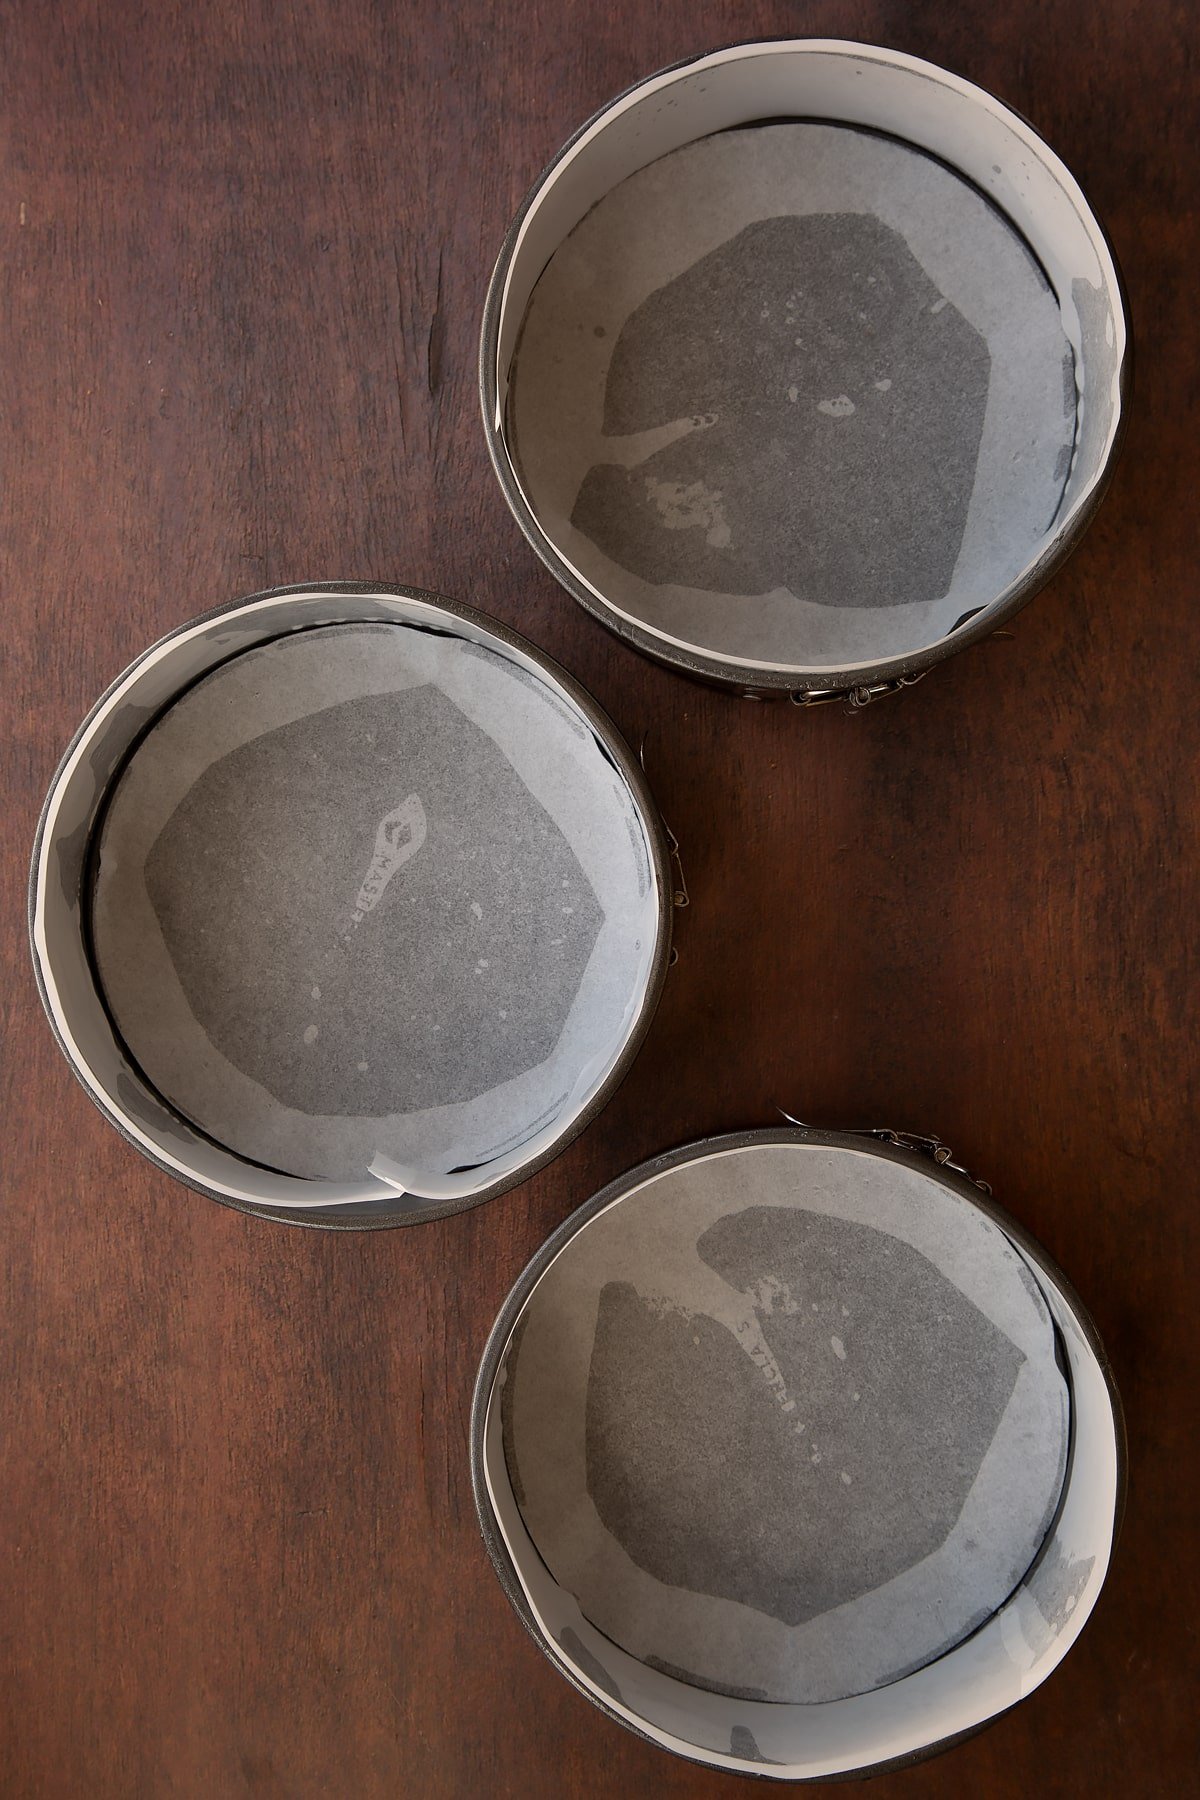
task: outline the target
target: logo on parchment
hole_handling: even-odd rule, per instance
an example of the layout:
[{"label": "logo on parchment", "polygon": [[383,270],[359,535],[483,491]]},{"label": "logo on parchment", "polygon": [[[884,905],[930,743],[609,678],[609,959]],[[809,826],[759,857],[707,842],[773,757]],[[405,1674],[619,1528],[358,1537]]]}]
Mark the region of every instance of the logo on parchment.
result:
[{"label": "logo on parchment", "polygon": [[419,796],[411,793],[402,803],[384,816],[377,828],[374,849],[370,865],[357,894],[353,911],[344,935],[349,935],[380,902],[388,886],[398,871],[420,851],[427,838],[426,816]]}]

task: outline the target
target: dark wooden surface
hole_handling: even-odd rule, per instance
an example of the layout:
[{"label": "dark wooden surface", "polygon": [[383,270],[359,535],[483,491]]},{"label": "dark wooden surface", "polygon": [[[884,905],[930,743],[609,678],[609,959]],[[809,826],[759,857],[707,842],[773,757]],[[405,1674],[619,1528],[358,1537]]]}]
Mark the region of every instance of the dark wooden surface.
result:
[{"label": "dark wooden surface", "polygon": [[[738,1784],[655,1752],[598,1715],[557,1677],[517,1625],[484,1557],[470,1500],[466,1416],[488,1323],[534,1246],[586,1195],[646,1154],[714,1130],[775,1122],[778,1105],[829,1125],[866,1119],[940,1131],[1059,1259],[1095,1313],[1124,1389],[1132,1450],[1127,1528],[1099,1611],[1061,1670],[1013,1715],[937,1762],[877,1780],[872,1796],[1184,1795],[1194,1784],[1196,1261],[1197,598],[1196,61],[1187,5],[786,3],[406,6],[399,0],[4,2],[0,77],[0,591],[4,603],[3,1144],[0,1538],[0,1790],[7,1796],[718,1796]],[[476,337],[487,275],[512,212],[533,175],[577,123],[630,80],[695,49],[772,32],[859,37],[925,54],[991,87],[1036,122],[1076,171],[1111,230],[1129,283],[1139,348],[1136,407],[1117,483],[1081,550],[1013,628],[860,717],[741,703],[655,669],[612,640],[559,591],[517,534],[487,465],[476,399]],[[37,809],[61,748],[99,691],[150,640],[204,608],[269,584],[335,576],[400,579],[443,589],[512,622],[569,665],[647,752],[652,781],[683,846],[692,898],[661,1013],[632,1075],[598,1124],[529,1185],[468,1216],[379,1236],[333,1236],[259,1224],[188,1194],[134,1155],[86,1103],[40,1016],[25,942],[24,883]]]}]

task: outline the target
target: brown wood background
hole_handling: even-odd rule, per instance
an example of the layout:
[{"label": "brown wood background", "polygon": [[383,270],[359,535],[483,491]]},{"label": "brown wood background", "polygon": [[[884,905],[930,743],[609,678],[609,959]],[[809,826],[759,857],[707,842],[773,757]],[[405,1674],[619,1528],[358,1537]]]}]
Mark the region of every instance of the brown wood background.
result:
[{"label": "brown wood background", "polygon": [[[1124,1537],[1098,1614],[1061,1670],[1013,1715],[938,1761],[877,1780],[874,1796],[1181,1796],[1195,1787],[1196,1230],[1197,738],[1197,56],[1189,5],[1137,0],[900,5],[881,0],[404,4],[404,0],[0,1],[0,599],[4,607],[3,1167],[0,1340],[0,1792],[23,1797],[706,1796],[738,1787],[646,1747],[593,1710],[553,1673],[511,1615],[480,1545],[469,1490],[466,1417],[488,1323],[532,1249],[582,1198],[647,1154],[714,1130],[775,1122],[777,1105],[824,1124],[870,1120],[941,1132],[1058,1258],[1093,1310],[1125,1391],[1132,1487]],[[1112,232],[1131,292],[1139,359],[1134,417],[1115,487],[1081,550],[1013,628],[859,717],[744,703],[655,669],[610,638],[557,588],[518,535],[489,470],[478,413],[475,346],[486,279],[510,217],[531,178],[579,121],[633,79],[698,48],[769,33],[855,36],[927,55],[993,89],[1033,119],[1075,170]],[[335,1236],[260,1224],[191,1195],[139,1159],[87,1104],[41,1019],[24,936],[25,870],[39,804],[61,748],[99,691],[152,639],[200,610],[269,584],[337,576],[407,580],[458,595],[516,625],[570,666],[636,741],[683,847],[693,906],[679,918],[679,962],[634,1073],[598,1123],[535,1181],[471,1215],[381,1235]]]}]

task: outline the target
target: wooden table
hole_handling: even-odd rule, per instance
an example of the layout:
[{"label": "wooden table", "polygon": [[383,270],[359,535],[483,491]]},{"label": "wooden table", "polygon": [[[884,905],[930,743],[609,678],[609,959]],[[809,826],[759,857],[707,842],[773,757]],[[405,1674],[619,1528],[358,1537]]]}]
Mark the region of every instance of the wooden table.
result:
[{"label": "wooden table", "polygon": [[[490,1320],[533,1248],[580,1200],[648,1153],[715,1130],[776,1122],[778,1106],[825,1124],[872,1120],[941,1133],[1058,1258],[1093,1310],[1124,1388],[1132,1452],[1126,1531],[1096,1616],[1061,1670],[1019,1710],[941,1760],[878,1780],[871,1795],[1173,1796],[1192,1791],[1196,1589],[1184,1560],[1195,1517],[1197,816],[1196,77],[1182,6],[1073,0],[965,6],[747,0],[543,7],[477,0],[422,11],[397,0],[227,0],[222,4],[4,0],[0,537],[5,671],[3,1418],[0,1792],[41,1797],[714,1796],[749,1790],[654,1751],[604,1719],[557,1677],[519,1627],[485,1559],[471,1502],[466,1431],[472,1380]],[[570,603],[520,539],[489,469],[478,414],[475,349],[485,283],[508,220],[532,177],[580,119],[640,74],[718,41],[796,31],[896,44],[978,79],[1031,117],[1075,170],[1111,230],[1128,280],[1140,350],[1135,411],[1118,480],[1081,550],[1007,633],[860,715],[745,704],[649,666]],[[440,587],[513,623],[570,666],[636,741],[683,849],[693,905],[678,921],[679,960],[640,1061],[607,1112],[555,1164],[521,1189],[469,1215],[394,1233],[340,1236],[260,1224],[190,1194],[142,1161],[90,1108],[45,1028],[29,967],[24,920],[26,864],[39,805],[61,748],[99,691],[153,638],[202,609],[265,585],[339,575]]]}]

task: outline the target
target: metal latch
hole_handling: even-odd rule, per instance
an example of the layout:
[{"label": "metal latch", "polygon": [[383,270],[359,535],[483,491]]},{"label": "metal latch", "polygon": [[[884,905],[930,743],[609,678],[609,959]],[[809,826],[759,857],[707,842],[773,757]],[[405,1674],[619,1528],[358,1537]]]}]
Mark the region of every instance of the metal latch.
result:
[{"label": "metal latch", "polygon": [[928,1135],[896,1131],[889,1128],[873,1128],[853,1135],[870,1136],[880,1141],[928,1155],[939,1166],[960,1174],[978,1188],[990,1196],[993,1190],[989,1183],[972,1175],[954,1156],[953,1150],[935,1134]]},{"label": "metal latch", "polygon": [[[659,812],[659,816],[668,840],[670,861],[673,865],[678,884],[672,892],[672,904],[675,909],[682,909],[691,905],[678,838],[669,824]],[[643,733],[638,752],[638,759],[643,772],[647,774],[645,752],[648,731]],[[678,946],[673,943],[668,961],[668,967],[673,967],[679,959]]]},{"label": "metal latch", "polygon": [[[922,1134],[897,1131],[891,1128],[846,1128],[841,1134],[868,1138],[929,1156],[934,1163],[961,1175],[990,1197],[993,1191],[989,1183],[972,1175],[954,1156],[952,1149],[935,1134]],[[809,1126],[778,1108],[788,1122],[806,1130],[818,1130],[824,1128]]]},{"label": "metal latch", "polygon": [[923,670],[913,674],[870,685],[860,684],[847,689],[793,691],[790,696],[792,704],[801,708],[829,704],[844,700],[851,711],[860,710],[878,698],[895,693],[922,680],[927,672]]}]

